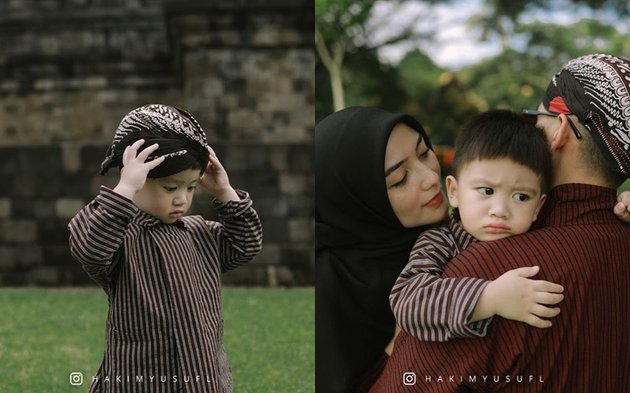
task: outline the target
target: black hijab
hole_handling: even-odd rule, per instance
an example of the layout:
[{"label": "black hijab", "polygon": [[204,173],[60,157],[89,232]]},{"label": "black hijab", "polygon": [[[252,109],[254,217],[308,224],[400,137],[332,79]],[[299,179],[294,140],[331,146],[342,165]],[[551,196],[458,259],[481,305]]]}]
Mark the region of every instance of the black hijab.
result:
[{"label": "black hijab", "polygon": [[406,263],[413,243],[423,228],[404,229],[393,211],[387,195],[384,172],[384,157],[389,136],[395,124],[404,123],[420,133],[429,148],[431,144],[421,125],[409,115],[388,113],[382,109],[355,107],[333,113],[318,124],[315,131],[316,229],[316,391],[330,393],[351,391],[361,377],[383,355],[383,350],[394,334],[395,322],[388,300],[393,284]]}]

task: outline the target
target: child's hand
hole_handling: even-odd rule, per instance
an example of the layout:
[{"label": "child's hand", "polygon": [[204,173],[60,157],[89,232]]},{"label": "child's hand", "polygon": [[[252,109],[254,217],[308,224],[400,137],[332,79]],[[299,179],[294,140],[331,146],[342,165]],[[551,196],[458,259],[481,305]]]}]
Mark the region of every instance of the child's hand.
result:
[{"label": "child's hand", "polygon": [[130,199],[134,197],[135,193],[144,186],[148,173],[164,161],[164,157],[162,156],[148,162],[145,162],[149,155],[159,148],[158,144],[154,144],[144,149],[142,152],[138,153],[138,149],[145,143],[144,139],[140,139],[131,145],[125,148],[122,159],[123,166],[121,171],[119,183],[114,189],[115,192]]},{"label": "child's hand", "polygon": [[617,199],[618,203],[614,206],[614,213],[622,220],[630,224],[630,191],[625,191],[618,195]]},{"label": "child's hand", "polygon": [[547,306],[557,304],[563,300],[563,286],[542,280],[533,280],[528,278],[537,274],[540,268],[537,266],[510,270],[489,284],[484,292],[488,291],[488,297],[493,301],[495,314],[511,320],[520,321],[539,328],[546,328],[552,326],[551,322],[542,318],[551,318],[557,316],[560,312],[559,308],[553,308]]},{"label": "child's hand", "polygon": [[208,147],[209,155],[209,160],[206,168],[200,179],[199,184],[217,199],[222,202],[226,202],[232,200],[236,201],[240,200],[234,189],[231,187],[227,173],[214,152],[210,147]]}]

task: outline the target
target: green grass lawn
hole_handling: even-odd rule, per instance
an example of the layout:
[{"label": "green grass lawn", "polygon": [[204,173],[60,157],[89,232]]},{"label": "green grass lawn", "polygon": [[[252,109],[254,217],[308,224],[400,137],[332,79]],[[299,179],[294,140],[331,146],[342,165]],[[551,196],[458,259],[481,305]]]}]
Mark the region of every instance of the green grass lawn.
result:
[{"label": "green grass lawn", "polygon": [[[104,326],[107,313],[106,295],[99,289],[80,289],[0,288],[0,393],[86,392],[103,354]],[[314,391],[314,290],[310,288],[287,289],[237,288],[224,288],[225,344],[233,374],[235,393],[248,393],[283,392],[294,393]],[[69,377],[71,372],[83,372],[85,383],[81,386],[70,386]]]}]

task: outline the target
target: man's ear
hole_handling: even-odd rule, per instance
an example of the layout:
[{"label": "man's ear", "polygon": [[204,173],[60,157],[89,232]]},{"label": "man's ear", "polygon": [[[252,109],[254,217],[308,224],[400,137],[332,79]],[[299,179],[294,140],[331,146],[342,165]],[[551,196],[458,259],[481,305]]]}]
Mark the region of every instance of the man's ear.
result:
[{"label": "man's ear", "polygon": [[557,119],[560,124],[551,138],[551,149],[556,150],[561,149],[568,142],[572,132],[571,126],[565,114],[560,114]]},{"label": "man's ear", "polygon": [[458,201],[458,187],[457,180],[454,176],[450,175],[445,178],[446,189],[448,196],[449,203],[453,208],[457,208],[459,204]]}]

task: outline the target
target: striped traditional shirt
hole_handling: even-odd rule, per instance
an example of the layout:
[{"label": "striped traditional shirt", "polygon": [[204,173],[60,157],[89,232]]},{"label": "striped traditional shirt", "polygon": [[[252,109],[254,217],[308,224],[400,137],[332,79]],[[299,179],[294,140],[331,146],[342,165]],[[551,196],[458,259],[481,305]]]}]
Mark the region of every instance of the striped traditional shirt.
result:
[{"label": "striped traditional shirt", "polygon": [[92,381],[90,392],[232,392],[232,378],[223,344],[223,324],[221,308],[220,274],[250,261],[261,249],[262,236],[261,225],[247,192],[237,191],[241,200],[224,203],[214,202],[220,222],[207,221],[199,216],[187,216],[172,224],[164,224],[158,219],[138,209],[132,201],[103,186],[98,196],[75,216],[69,223],[71,252],[91,278],[104,288],[108,295],[109,311],[107,320],[104,358]]},{"label": "striped traditional shirt", "polygon": [[474,322],[469,322],[479,297],[490,280],[470,277],[442,278],[442,273],[448,262],[476,240],[473,236],[466,232],[455,217],[450,217],[443,225],[423,232],[418,238],[411,251],[409,262],[401,273],[394,286],[390,298],[390,303],[398,324],[405,331],[421,340],[430,341],[446,341],[454,337],[477,337],[484,336],[491,319]]},{"label": "striped traditional shirt", "polygon": [[543,228],[492,242],[479,242],[469,247],[448,264],[444,272],[445,277],[476,276],[492,280],[511,268],[538,265],[542,268],[537,278],[561,284],[564,288],[564,299],[559,305],[561,313],[552,319],[553,326],[546,329],[535,328],[523,323],[496,317],[484,338],[458,339],[440,343],[420,341],[402,331],[397,340],[392,355],[371,392],[383,393],[400,392],[486,392],[497,391],[520,392],[589,392],[626,393],[630,384],[630,227],[613,216],[612,208],[616,202],[615,190],[584,184],[565,184],[552,189],[539,216]]}]

